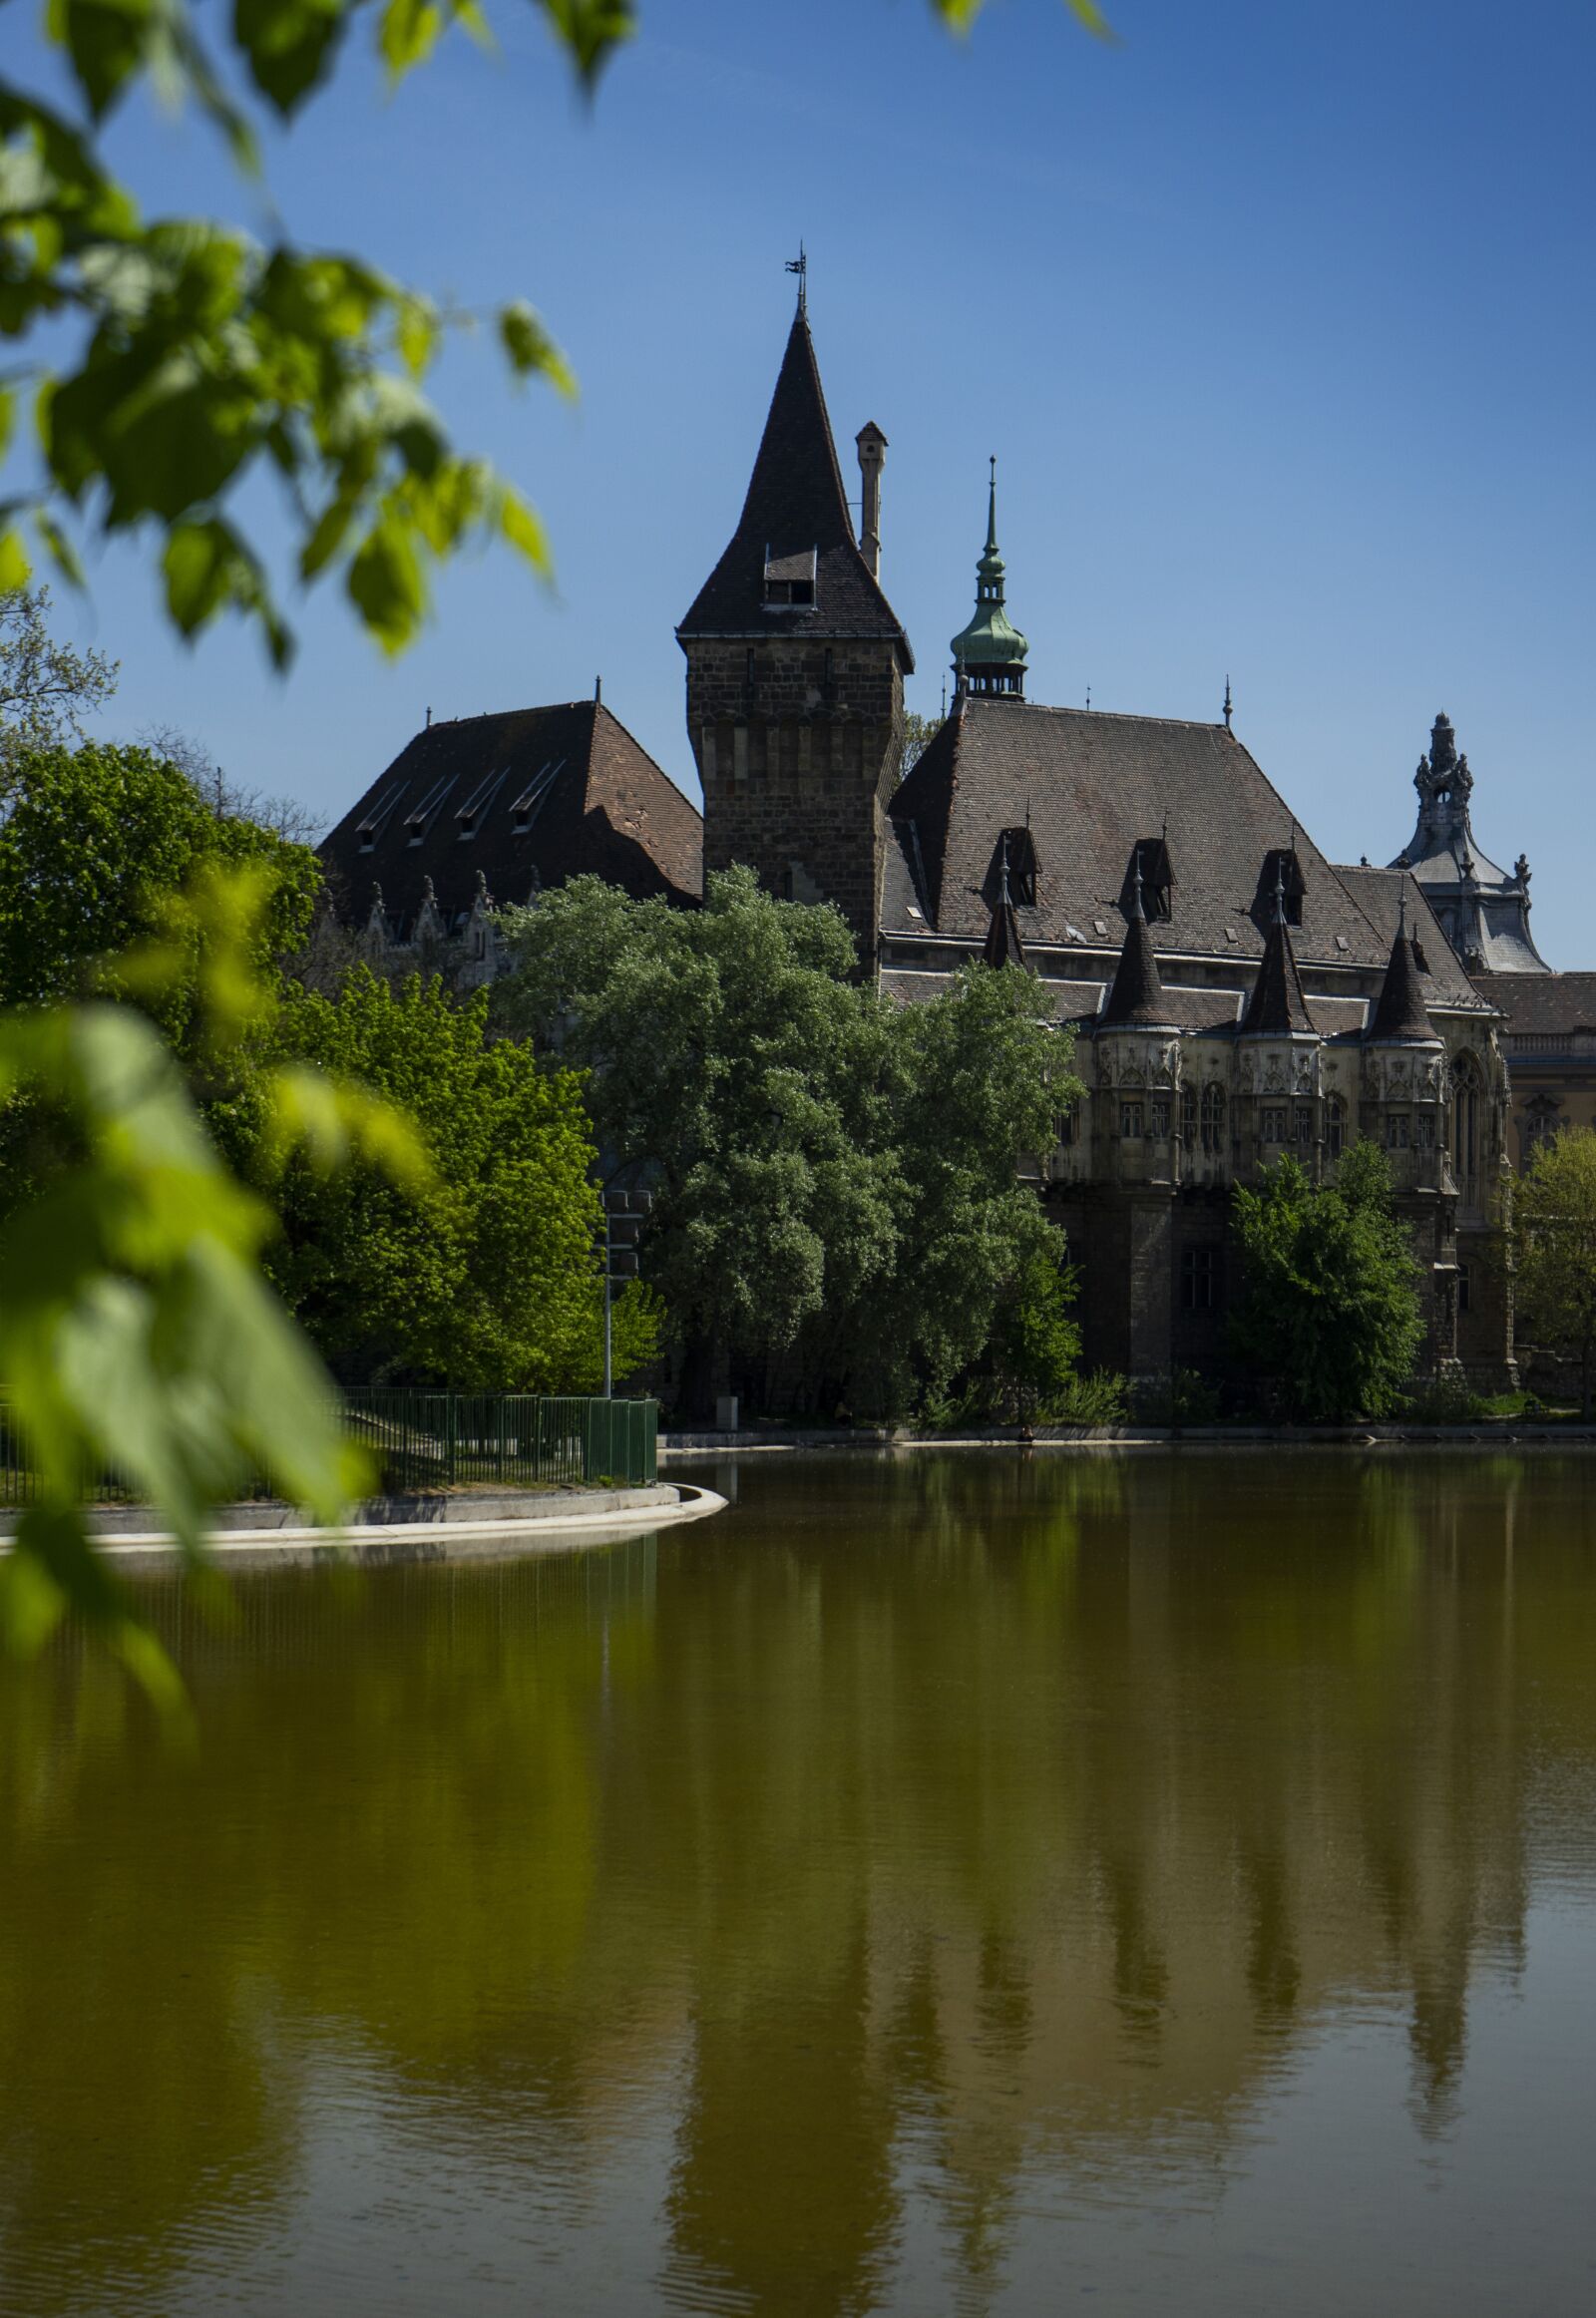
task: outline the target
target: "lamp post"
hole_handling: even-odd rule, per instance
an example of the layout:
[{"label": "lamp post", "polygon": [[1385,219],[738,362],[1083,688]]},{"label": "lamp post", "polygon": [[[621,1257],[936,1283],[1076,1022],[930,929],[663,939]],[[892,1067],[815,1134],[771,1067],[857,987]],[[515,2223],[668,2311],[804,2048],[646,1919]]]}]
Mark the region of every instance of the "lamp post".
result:
[{"label": "lamp post", "polygon": [[645,1218],[652,1205],[653,1195],[647,1191],[608,1189],[601,1192],[603,1281],[602,1332],[602,1398],[612,1399],[612,1302],[614,1287],[638,1276],[638,1246]]}]

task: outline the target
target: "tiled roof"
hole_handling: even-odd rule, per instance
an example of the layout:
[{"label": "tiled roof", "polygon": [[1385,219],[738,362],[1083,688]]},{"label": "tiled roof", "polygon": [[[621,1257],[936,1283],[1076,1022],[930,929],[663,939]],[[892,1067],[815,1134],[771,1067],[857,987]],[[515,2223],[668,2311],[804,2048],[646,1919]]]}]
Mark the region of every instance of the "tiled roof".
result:
[{"label": "tiled roof", "polygon": [[[1000,829],[1030,823],[1037,857],[1037,905],[1018,914],[1026,945],[1121,941],[1126,920],[1120,906],[1130,848],[1165,829],[1173,879],[1170,917],[1153,928],[1158,952],[1228,957],[1242,967],[1261,960],[1269,918],[1258,902],[1264,857],[1293,841],[1294,816],[1248,752],[1224,726],[964,697],[893,798],[883,924],[892,933],[913,931],[908,906],[916,903],[939,932],[981,939],[988,923],[980,894]],[[1295,851],[1305,880],[1301,926],[1293,931],[1300,961],[1384,966],[1389,946],[1312,840],[1295,827]]]},{"label": "tiled roof", "polygon": [[[1424,994],[1429,1009],[1485,1011],[1484,1002],[1460,965],[1421,888],[1409,875],[1406,879],[1405,917],[1408,934],[1417,944],[1425,971]],[[1337,874],[1376,931],[1386,958],[1396,939],[1402,911],[1401,902],[1404,874],[1398,870],[1341,866]]]},{"label": "tiled roof", "polygon": [[1142,912],[1139,881],[1133,887],[1131,909],[1121,953],[1099,1021],[1099,1027],[1140,1026],[1169,1026],[1171,1022],[1156,962],[1151,935]]},{"label": "tiled roof", "polygon": [[636,897],[688,898],[701,892],[701,822],[697,811],[609,711],[592,700],[431,724],[413,738],[322,843],[320,850],[336,908],[346,922],[364,922],[379,885],[384,913],[395,935],[405,939],[422,904],[423,884],[430,877],[446,928],[459,923],[470,909],[480,871],[498,903],[525,903],[533,892],[593,871]]},{"label": "tiled roof", "polygon": [[1283,918],[1269,928],[1263,956],[1249,1000],[1242,1028],[1251,1034],[1311,1032],[1314,1028],[1304,996],[1288,925]]},{"label": "tiled roof", "polygon": [[[677,631],[680,637],[769,634],[893,638],[907,671],[914,665],[905,633],[857,545],[806,317],[802,309],[795,315],[741,516],[730,542]],[[815,550],[815,607],[770,609],[764,601],[767,559],[805,558]]]},{"label": "tiled roof", "polygon": [[1423,974],[1412,938],[1402,929],[1396,935],[1369,1032],[1371,1041],[1390,1043],[1439,1043],[1427,1009]]},{"label": "tiled roof", "polygon": [[1581,1029],[1596,1029],[1596,973],[1575,971],[1563,973],[1497,973],[1475,976],[1475,985],[1482,998],[1505,1015],[1511,1033],[1553,1034]]}]

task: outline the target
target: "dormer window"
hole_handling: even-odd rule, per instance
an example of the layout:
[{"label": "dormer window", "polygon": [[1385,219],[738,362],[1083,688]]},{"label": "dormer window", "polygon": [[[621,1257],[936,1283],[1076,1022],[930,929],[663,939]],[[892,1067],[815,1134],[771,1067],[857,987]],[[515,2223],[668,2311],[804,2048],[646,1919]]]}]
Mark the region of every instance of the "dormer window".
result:
[{"label": "dormer window", "polygon": [[1254,920],[1263,930],[1274,924],[1277,890],[1283,902],[1285,923],[1291,927],[1302,927],[1306,883],[1294,848],[1273,848],[1265,854],[1254,904]]},{"label": "dormer window", "polygon": [[562,759],[545,762],[526,789],[512,804],[512,829],[514,835],[523,835],[529,831],[567,761]]},{"label": "dormer window", "polygon": [[1149,924],[1168,924],[1171,919],[1174,880],[1168,846],[1163,836],[1142,838],[1133,846],[1126,870],[1119,901],[1120,915],[1128,920],[1131,913],[1132,888],[1139,869],[1143,916]]},{"label": "dormer window", "polygon": [[391,787],[377,803],[370,814],[357,827],[356,834],[359,852],[367,855],[373,851],[391,814],[403,795],[407,784],[400,782]]},{"label": "dormer window", "polygon": [[797,554],[773,558],[767,552],[764,574],[764,605],[770,609],[813,609],[816,599],[817,552],[814,548]]},{"label": "dormer window", "polygon": [[1037,860],[1033,837],[1028,826],[1014,826],[999,832],[983,889],[983,896],[990,910],[998,906],[1005,871],[1008,900],[1017,907],[1034,908],[1037,895]]},{"label": "dormer window", "polygon": [[448,775],[434,785],[414,811],[406,819],[405,826],[408,844],[414,848],[423,842],[432,819],[455,783],[456,776]]},{"label": "dormer window", "polygon": [[456,817],[459,840],[467,841],[475,837],[488,808],[505,778],[505,773],[502,769],[482,781],[458,811]]}]

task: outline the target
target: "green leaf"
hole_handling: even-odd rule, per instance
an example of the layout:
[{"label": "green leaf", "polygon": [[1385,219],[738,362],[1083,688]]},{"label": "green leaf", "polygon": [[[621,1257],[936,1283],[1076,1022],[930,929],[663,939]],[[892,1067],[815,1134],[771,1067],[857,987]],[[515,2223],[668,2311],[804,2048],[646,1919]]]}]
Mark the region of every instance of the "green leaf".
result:
[{"label": "green leaf", "polygon": [[575,399],[578,392],[577,381],[566,359],[531,306],[520,300],[502,308],[497,319],[501,341],[518,377],[541,373],[568,399]]},{"label": "green leaf", "polygon": [[75,549],[53,517],[45,509],[35,513],[35,528],[58,570],[69,584],[81,590],[87,585],[82,566]]},{"label": "green leaf", "polygon": [[545,529],[533,510],[514,492],[505,488],[500,507],[500,528],[507,543],[513,547],[546,578],[553,576],[553,560]]},{"label": "green leaf", "polygon": [[289,115],[330,73],[348,16],[346,0],[233,0],[233,36],[246,58],[255,87],[283,116]]},{"label": "green leaf", "polygon": [[429,57],[444,27],[444,15],[436,0],[385,0],[379,23],[378,49],[395,82]]},{"label": "green leaf", "polygon": [[615,48],[634,36],[637,16],[632,0],[539,0],[556,36],[591,86]]},{"label": "green leaf", "polygon": [[0,593],[23,589],[27,584],[31,571],[31,565],[20,534],[13,528],[9,528],[0,534]]},{"label": "green leaf", "polygon": [[425,611],[426,593],[418,558],[408,529],[393,515],[385,515],[373,526],[351,563],[345,586],[367,629],[389,654],[401,649],[413,638]]}]

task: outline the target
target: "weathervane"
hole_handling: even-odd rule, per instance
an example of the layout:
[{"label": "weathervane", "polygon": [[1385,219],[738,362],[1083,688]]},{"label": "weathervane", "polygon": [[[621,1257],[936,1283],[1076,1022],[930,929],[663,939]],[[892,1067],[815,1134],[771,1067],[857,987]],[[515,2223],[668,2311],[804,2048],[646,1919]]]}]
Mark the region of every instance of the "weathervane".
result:
[{"label": "weathervane", "polygon": [[807,312],[807,259],[805,247],[801,240],[798,259],[785,261],[785,270],[797,276],[799,281],[798,295],[800,311]]}]

